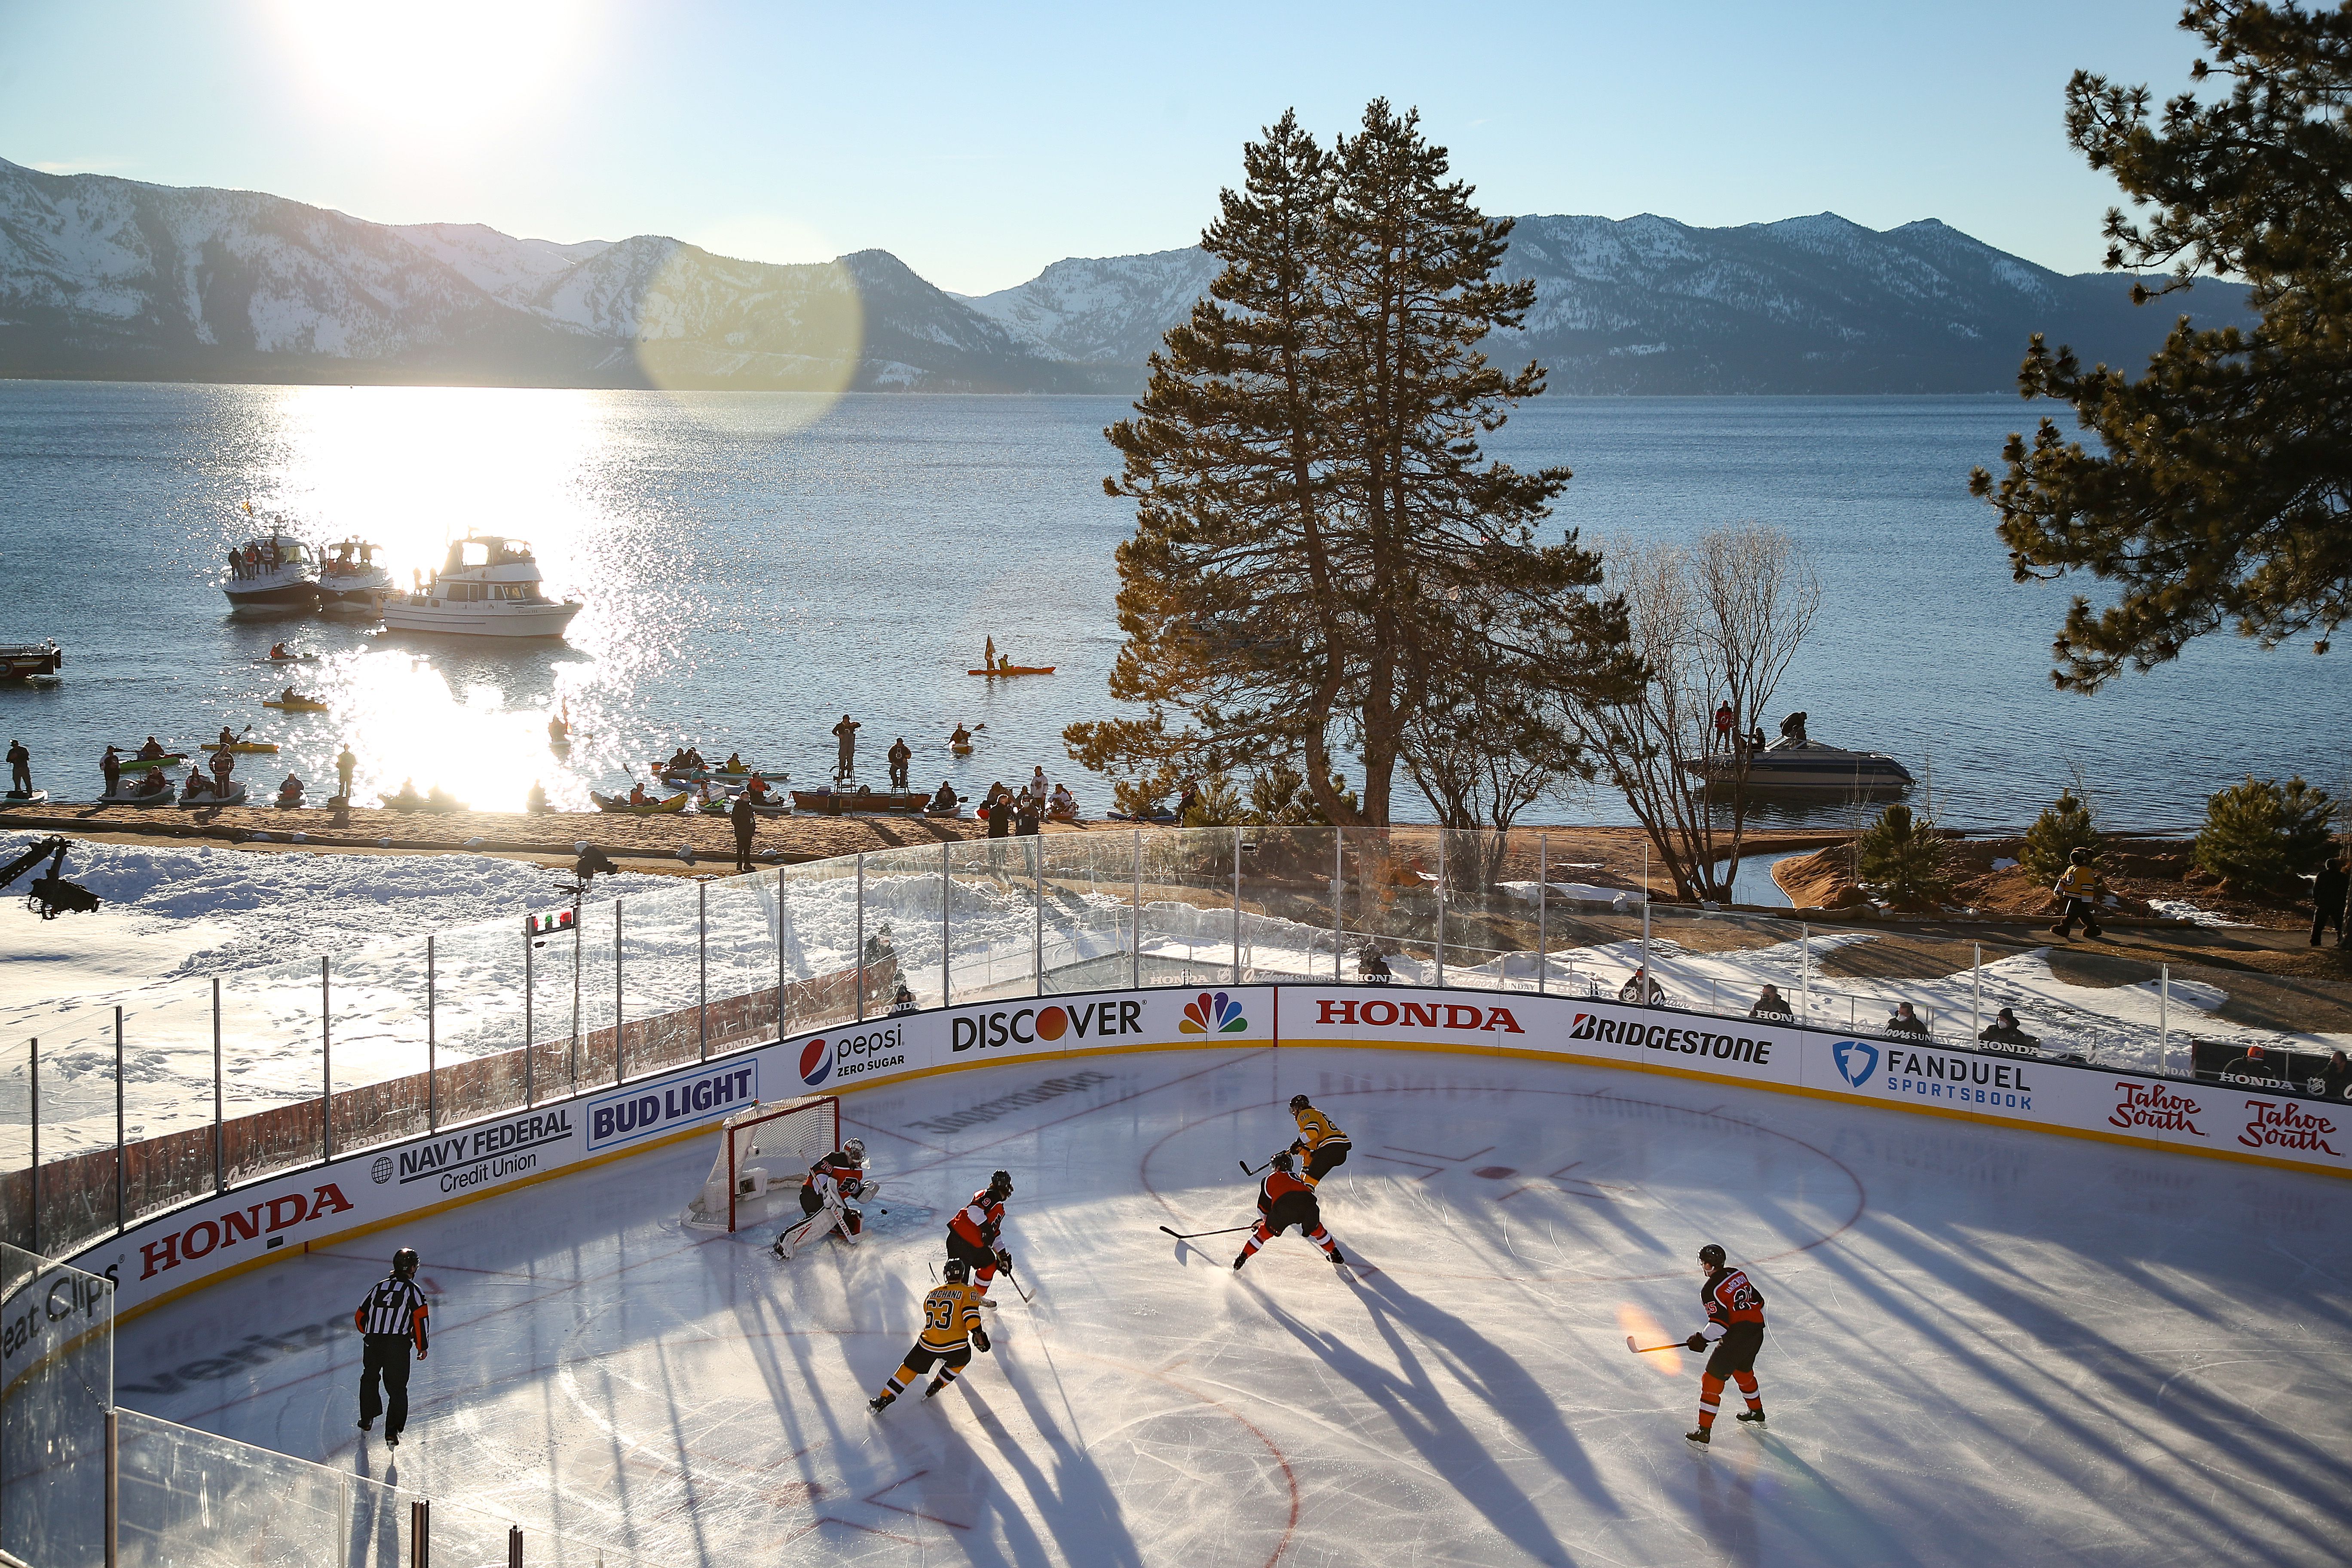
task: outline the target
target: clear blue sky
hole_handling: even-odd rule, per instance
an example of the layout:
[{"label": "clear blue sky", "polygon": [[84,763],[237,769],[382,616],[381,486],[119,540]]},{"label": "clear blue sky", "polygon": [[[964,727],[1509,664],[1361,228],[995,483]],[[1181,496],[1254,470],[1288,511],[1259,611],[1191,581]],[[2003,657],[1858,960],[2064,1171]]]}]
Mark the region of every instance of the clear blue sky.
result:
[{"label": "clear blue sky", "polygon": [[567,240],[663,232],[730,254],[792,262],[882,247],[940,286],[969,293],[1008,287],[1065,255],[1112,255],[1191,244],[1238,168],[1239,145],[1288,105],[1321,133],[1345,129],[1376,94],[1415,107],[1490,213],[1658,214],[1713,226],[1832,210],[1875,228],[1934,216],[2005,248],[2069,272],[2098,266],[2098,219],[2115,194],[2062,142],[2062,88],[2075,66],[2177,92],[2194,52],[2171,0],[1972,0],[1972,4],[1486,5],[1287,4],[951,7],[478,0],[220,0],[217,4],[0,3],[0,157],[39,168],[267,191],[386,222],[478,221],[512,233]]}]

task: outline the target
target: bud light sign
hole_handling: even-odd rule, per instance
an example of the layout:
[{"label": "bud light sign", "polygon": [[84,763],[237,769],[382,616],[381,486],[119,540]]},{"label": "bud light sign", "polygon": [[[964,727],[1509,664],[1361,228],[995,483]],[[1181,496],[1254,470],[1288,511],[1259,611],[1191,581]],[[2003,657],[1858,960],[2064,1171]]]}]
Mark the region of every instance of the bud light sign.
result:
[{"label": "bud light sign", "polygon": [[727,1114],[748,1106],[758,1098],[758,1060],[754,1058],[653,1086],[622,1090],[592,1101],[587,1109],[588,1151],[593,1152],[625,1144]]}]

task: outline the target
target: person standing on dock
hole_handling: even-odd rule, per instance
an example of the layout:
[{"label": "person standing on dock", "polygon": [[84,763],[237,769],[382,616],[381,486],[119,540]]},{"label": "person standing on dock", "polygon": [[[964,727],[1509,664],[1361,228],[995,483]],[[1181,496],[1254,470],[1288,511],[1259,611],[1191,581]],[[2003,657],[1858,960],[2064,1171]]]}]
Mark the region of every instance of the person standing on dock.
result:
[{"label": "person standing on dock", "polygon": [[736,852],[735,870],[739,873],[747,873],[752,870],[752,847],[756,820],[749,790],[737,794],[729,814],[734,835]]},{"label": "person standing on dock", "polygon": [[116,747],[110,744],[105,750],[100,759],[100,765],[103,783],[103,793],[108,795],[116,794],[121,772],[121,760]]},{"label": "person standing on dock", "polygon": [[346,741],[336,759],[336,764],[339,779],[339,795],[346,802],[350,801],[357,760]]},{"label": "person standing on dock", "polygon": [[856,731],[861,726],[845,712],[832,731],[837,741],[837,756],[835,778],[836,783],[846,782],[854,773],[854,759]]},{"label": "person standing on dock", "polygon": [[891,788],[895,791],[903,792],[908,789],[908,774],[912,753],[904,738],[900,736],[897,739],[887,753]]},{"label": "person standing on dock", "polygon": [[29,769],[30,754],[20,740],[13,739],[5,758],[10,765],[11,781],[10,793],[22,797],[32,795],[32,782]]},{"label": "person standing on dock", "polygon": [[368,1432],[380,1414],[383,1418],[385,1445],[396,1448],[406,1422],[411,1344],[420,1361],[428,1355],[428,1302],[414,1279],[421,1261],[415,1250],[404,1247],[395,1251],[390,1274],[369,1290],[353,1315],[363,1342],[358,1429]]}]

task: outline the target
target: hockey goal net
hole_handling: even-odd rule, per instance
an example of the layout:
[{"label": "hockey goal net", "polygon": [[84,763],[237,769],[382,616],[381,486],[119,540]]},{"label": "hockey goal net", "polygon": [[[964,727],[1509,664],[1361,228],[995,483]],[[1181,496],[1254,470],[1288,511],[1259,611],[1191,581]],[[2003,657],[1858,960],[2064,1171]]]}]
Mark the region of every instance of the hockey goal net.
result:
[{"label": "hockey goal net", "polygon": [[710,1173],[684,1213],[684,1224],[694,1228],[732,1232],[743,1225],[759,1223],[785,1204],[797,1215],[799,1189],[812,1164],[839,1147],[839,1100],[835,1096],[808,1096],[780,1102],[758,1103],[726,1119]]}]

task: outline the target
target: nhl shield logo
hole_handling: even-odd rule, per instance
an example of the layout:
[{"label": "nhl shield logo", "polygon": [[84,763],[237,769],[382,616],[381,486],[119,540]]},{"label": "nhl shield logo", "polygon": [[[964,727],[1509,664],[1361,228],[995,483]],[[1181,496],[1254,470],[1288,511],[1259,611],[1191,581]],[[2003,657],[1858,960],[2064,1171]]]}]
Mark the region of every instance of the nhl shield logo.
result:
[{"label": "nhl shield logo", "polygon": [[1856,1040],[1843,1040],[1833,1047],[1834,1062],[1842,1076],[1853,1086],[1861,1088],[1874,1071],[1880,1058],[1879,1050],[1874,1046]]}]

